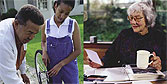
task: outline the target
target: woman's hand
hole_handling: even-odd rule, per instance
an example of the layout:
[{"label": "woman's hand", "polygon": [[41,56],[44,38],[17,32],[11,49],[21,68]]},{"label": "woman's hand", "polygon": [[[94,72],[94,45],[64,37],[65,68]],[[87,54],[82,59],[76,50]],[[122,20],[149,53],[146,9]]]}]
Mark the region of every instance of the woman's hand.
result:
[{"label": "woman's hand", "polygon": [[48,71],[48,75],[51,77],[57,75],[60,70],[63,66],[61,63],[59,63],[55,65],[52,69]]},{"label": "woman's hand", "polygon": [[90,67],[95,68],[100,68],[101,66],[101,65],[91,61],[87,56],[87,60]]},{"label": "woman's hand", "polygon": [[161,61],[160,57],[156,56],[156,53],[154,51],[153,54],[154,56],[150,59],[153,61],[150,65],[150,66],[156,68],[154,69],[161,70],[162,69],[161,62]]},{"label": "woman's hand", "polygon": [[50,60],[48,56],[47,52],[44,52],[42,56],[42,59],[46,67],[47,67],[47,63],[50,63]]}]

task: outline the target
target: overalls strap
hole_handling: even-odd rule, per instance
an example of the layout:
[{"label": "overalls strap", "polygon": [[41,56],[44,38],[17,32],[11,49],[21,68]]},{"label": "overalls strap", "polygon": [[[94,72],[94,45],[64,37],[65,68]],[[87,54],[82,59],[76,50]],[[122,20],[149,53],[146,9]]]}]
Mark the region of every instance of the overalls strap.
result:
[{"label": "overalls strap", "polygon": [[[73,20],[70,19],[69,22],[68,28],[68,32],[71,33],[72,32]],[[51,33],[50,32],[50,19],[48,19],[47,22],[47,34]]]},{"label": "overalls strap", "polygon": [[71,33],[72,31],[73,20],[70,19],[69,22],[68,28],[68,32]]},{"label": "overalls strap", "polygon": [[48,19],[47,22],[47,34],[51,33],[50,32],[50,19]]}]

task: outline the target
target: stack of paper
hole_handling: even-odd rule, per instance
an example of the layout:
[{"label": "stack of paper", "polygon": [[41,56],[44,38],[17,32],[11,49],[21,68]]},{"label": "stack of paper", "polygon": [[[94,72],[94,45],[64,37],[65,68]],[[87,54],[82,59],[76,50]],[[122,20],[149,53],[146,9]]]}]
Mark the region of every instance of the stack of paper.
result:
[{"label": "stack of paper", "polygon": [[[107,76],[107,78],[103,81],[106,82],[111,81],[109,82],[116,81],[114,82],[119,81],[124,81],[139,80],[157,80],[162,79],[166,76],[160,71],[156,71],[155,69],[149,69],[151,68],[145,69],[139,69],[136,67],[132,67],[129,65],[125,67],[106,68],[102,68],[98,69],[94,68],[90,69],[92,68],[88,69],[85,68],[83,69],[87,71],[83,72],[87,75],[96,75]],[[98,64],[102,65],[102,63],[98,55],[95,51],[87,49],[84,50],[87,52],[87,53],[90,60]]]},{"label": "stack of paper", "polygon": [[160,71],[158,71],[152,68],[142,69],[140,69],[136,67],[133,67],[129,68],[125,68],[126,71],[128,75],[130,80],[155,80],[162,79],[166,76]]}]

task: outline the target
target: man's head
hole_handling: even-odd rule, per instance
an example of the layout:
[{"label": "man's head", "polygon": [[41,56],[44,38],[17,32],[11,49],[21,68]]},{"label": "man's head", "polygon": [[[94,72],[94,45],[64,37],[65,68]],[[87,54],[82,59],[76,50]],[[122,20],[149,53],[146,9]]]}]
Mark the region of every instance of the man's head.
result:
[{"label": "man's head", "polygon": [[55,17],[57,22],[62,23],[67,17],[68,15],[69,17],[69,14],[72,10],[73,9],[75,4],[75,0],[58,0],[54,2],[53,9],[55,13]]},{"label": "man's head", "polygon": [[44,22],[44,18],[43,16],[40,12],[35,6],[31,5],[27,4],[29,5],[25,5],[20,9],[15,18],[14,25],[14,27],[16,31],[16,33],[19,38],[19,39],[22,43],[26,43],[33,39],[36,33],[37,34],[39,32],[41,24],[42,26]]}]

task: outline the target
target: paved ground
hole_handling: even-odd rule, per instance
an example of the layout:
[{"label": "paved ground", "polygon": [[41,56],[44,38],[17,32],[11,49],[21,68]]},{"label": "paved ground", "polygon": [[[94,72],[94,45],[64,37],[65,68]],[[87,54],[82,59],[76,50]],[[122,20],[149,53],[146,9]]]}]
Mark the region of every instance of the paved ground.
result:
[{"label": "paved ground", "polygon": [[35,68],[33,68],[28,65],[26,65],[26,69],[27,67],[26,72],[26,73],[29,78],[31,82],[29,83],[34,84],[38,84],[38,82],[36,74]]}]

